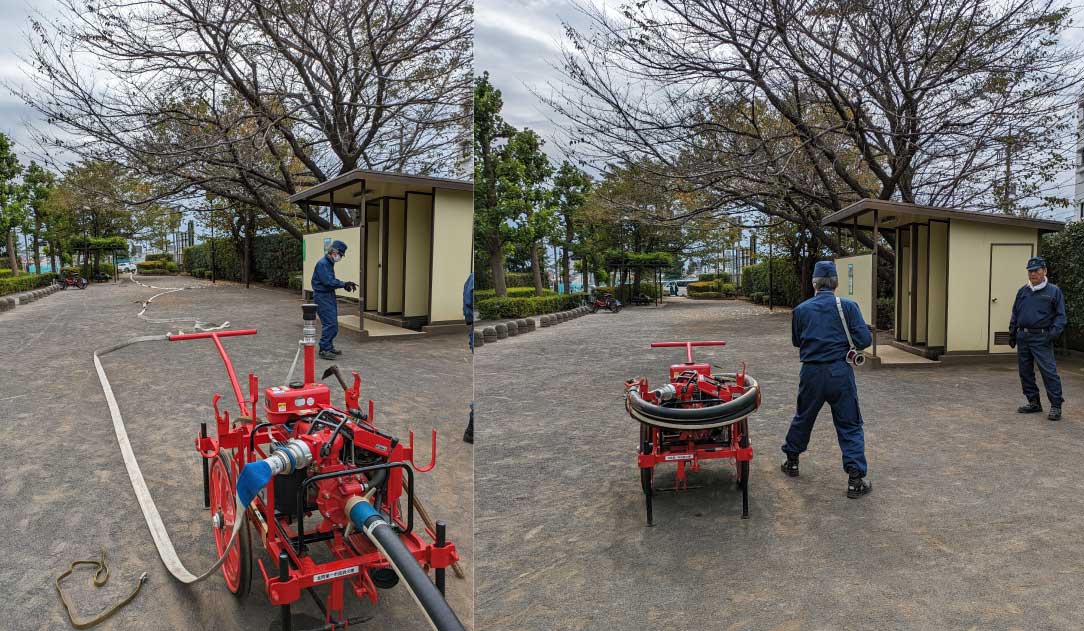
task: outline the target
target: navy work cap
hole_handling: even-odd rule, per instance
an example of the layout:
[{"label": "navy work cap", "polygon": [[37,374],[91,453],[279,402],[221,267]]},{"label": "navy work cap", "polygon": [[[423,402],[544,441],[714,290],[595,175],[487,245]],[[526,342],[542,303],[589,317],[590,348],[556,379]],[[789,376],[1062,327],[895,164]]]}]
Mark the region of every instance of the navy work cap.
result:
[{"label": "navy work cap", "polygon": [[838,277],[835,265],[833,261],[819,261],[815,264],[812,276],[814,278],[823,278]]},{"label": "navy work cap", "polygon": [[339,240],[335,240],[331,245],[331,249],[337,250],[340,254],[345,255],[347,248],[346,244]]},{"label": "navy work cap", "polygon": [[1044,258],[1040,256],[1029,259],[1027,263],[1027,271],[1033,271],[1042,268],[1046,268],[1046,262]]}]

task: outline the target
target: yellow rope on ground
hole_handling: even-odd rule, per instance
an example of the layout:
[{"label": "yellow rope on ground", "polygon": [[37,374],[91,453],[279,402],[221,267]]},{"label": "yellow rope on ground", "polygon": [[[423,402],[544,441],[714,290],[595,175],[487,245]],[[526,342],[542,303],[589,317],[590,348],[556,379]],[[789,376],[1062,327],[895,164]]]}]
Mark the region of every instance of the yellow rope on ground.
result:
[{"label": "yellow rope on ground", "polygon": [[139,592],[148,575],[145,571],[140,577],[133,591],[123,600],[102,613],[86,621],[78,621],[72,611],[72,607],[65,597],[61,587],[61,581],[72,574],[78,565],[93,565],[97,567],[93,580],[95,588],[104,586],[108,582],[109,576],[105,547],[101,546],[101,560],[79,560],[72,562],[68,570],[56,578],[55,585],[58,596],[67,614],[72,625],[77,629],[85,629],[98,624],[107,619],[134,599]]}]

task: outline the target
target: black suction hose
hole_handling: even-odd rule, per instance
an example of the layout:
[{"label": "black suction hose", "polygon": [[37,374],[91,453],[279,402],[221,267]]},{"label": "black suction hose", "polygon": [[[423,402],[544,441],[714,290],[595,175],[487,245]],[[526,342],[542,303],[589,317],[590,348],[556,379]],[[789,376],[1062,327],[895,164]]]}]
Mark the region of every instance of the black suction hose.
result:
[{"label": "black suction hose", "polygon": [[668,407],[651,403],[643,399],[637,387],[631,386],[627,392],[626,407],[630,415],[636,420],[651,425],[673,429],[690,430],[720,427],[739,421],[756,411],[760,405],[759,385],[751,376],[745,375],[743,385],[745,392],[729,402],[697,408]]},{"label": "black suction hose", "polygon": [[347,502],[347,511],[354,525],[365,533],[391,565],[406,585],[436,631],[465,631],[465,628],[435,585],[429,579],[415,558],[402,542],[398,533],[368,502],[356,497]]}]

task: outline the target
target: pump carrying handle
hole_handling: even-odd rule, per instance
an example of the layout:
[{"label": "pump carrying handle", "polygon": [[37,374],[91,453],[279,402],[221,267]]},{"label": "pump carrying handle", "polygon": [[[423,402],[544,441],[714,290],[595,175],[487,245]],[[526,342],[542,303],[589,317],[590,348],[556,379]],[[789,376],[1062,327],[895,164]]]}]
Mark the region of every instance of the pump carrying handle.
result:
[{"label": "pump carrying handle", "polygon": [[654,342],[650,344],[650,348],[675,347],[685,347],[687,352],[687,363],[693,363],[692,351],[692,347],[697,346],[726,346],[726,341],[688,341],[684,342]]},{"label": "pump carrying handle", "polygon": [[214,331],[196,333],[167,335],[167,339],[172,342],[199,339],[212,339],[223,361],[242,416],[255,417],[254,410],[250,412],[243,395],[230,359],[219,338],[247,335],[253,335],[257,333],[257,329],[240,329],[236,330]]}]

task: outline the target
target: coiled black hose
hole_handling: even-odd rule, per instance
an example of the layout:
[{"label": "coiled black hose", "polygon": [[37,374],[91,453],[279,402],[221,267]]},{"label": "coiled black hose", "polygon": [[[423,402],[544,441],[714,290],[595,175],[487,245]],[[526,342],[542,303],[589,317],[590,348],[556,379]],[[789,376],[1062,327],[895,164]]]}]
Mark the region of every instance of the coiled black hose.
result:
[{"label": "coiled black hose", "polygon": [[[667,407],[647,402],[641,397],[638,387],[630,386],[627,391],[626,408],[630,415],[637,421],[651,425],[670,429],[685,430],[711,429],[728,425],[743,419],[757,410],[760,403],[759,383],[752,377],[746,374],[742,385],[745,389],[744,393],[728,402],[696,408]],[[725,373],[722,377],[737,379],[737,375]]]}]

